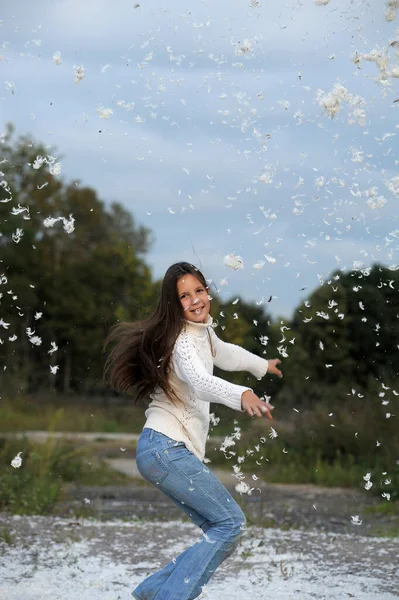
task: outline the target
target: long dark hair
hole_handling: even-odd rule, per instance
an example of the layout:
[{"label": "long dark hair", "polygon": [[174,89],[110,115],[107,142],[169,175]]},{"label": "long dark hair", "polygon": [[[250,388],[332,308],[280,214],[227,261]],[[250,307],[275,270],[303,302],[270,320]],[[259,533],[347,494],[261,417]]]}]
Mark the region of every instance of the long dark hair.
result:
[{"label": "long dark hair", "polygon": [[184,275],[190,274],[196,277],[204,287],[208,288],[204,275],[192,264],[185,262],[179,262],[170,266],[166,272],[162,282],[160,297],[156,308],[153,314],[144,320],[136,322],[121,322],[114,325],[105,340],[103,350],[110,344],[116,342],[106,360],[104,368],[104,383],[119,392],[132,394],[136,403],[147,398],[159,386],[173,403],[181,401],[169,383],[169,368],[174,345],[183,327],[185,319],[184,314],[177,291],[177,280]]}]

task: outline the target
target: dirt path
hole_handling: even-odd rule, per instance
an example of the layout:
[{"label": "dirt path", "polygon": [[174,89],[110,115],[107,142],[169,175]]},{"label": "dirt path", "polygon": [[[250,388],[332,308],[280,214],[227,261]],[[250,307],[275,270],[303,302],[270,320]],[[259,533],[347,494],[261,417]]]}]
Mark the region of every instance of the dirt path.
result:
[{"label": "dirt path", "polygon": [[25,437],[33,441],[43,442],[49,438],[50,436],[58,439],[73,440],[79,440],[89,442],[99,440],[134,442],[139,440],[139,434],[129,433],[118,433],[96,432],[78,432],[58,431],[50,432],[46,430],[23,430],[25,431],[13,432],[2,432],[0,437],[9,438],[23,438]]},{"label": "dirt path", "polygon": [[[251,494],[238,494],[235,489],[238,480],[232,472],[214,469],[215,473],[238,501],[251,523],[265,527],[302,528],[321,531],[374,536],[399,536],[399,514],[391,515],[382,515],[372,510],[380,501],[365,491],[341,488],[328,488],[309,485],[269,484],[258,480]],[[132,485],[124,486],[92,487],[69,487],[62,514],[73,506],[86,508],[94,515],[160,519],[181,518],[180,512],[161,491],[148,484],[141,478],[133,458],[127,459],[104,459],[109,466],[132,477]],[[251,478],[248,474],[245,481],[251,485]]]},{"label": "dirt path", "polygon": [[[253,481],[250,472],[246,474],[245,483],[254,488],[251,495],[240,495],[234,490],[238,481],[231,470],[214,469],[215,473],[237,499],[251,523],[270,528],[305,528],[309,530],[372,536],[399,536],[399,503],[395,514],[384,515],[372,510],[381,500],[367,491],[342,488],[331,488],[309,485],[270,484],[261,480]],[[104,487],[69,486],[66,490],[65,501],[60,505],[59,514],[68,516],[73,508],[83,514],[104,517],[158,519],[181,518],[180,512],[160,491],[146,483],[140,476],[134,459],[137,434],[110,434],[98,432],[54,432],[55,437],[79,441],[84,444],[89,443],[97,456],[116,471],[116,485]],[[45,431],[34,431],[8,435],[13,436],[24,436],[39,441],[45,441],[49,434]],[[117,471],[131,476],[131,485],[117,486]]]}]

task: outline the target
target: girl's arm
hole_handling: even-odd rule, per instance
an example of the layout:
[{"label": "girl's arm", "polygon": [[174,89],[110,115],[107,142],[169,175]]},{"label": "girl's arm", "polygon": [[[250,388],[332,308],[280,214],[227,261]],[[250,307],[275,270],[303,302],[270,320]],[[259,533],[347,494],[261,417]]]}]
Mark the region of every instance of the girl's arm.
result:
[{"label": "girl's arm", "polygon": [[220,403],[238,411],[243,411],[241,400],[242,394],[248,390],[252,391],[251,388],[234,384],[212,375],[207,372],[192,342],[187,334],[183,333],[178,338],[175,345],[173,353],[173,364],[175,372],[178,378],[185,382],[190,388],[194,389],[198,399],[208,402]]},{"label": "girl's arm", "polygon": [[256,378],[260,379],[265,376],[268,369],[268,362],[267,360],[252,353],[237,345],[225,342],[218,338],[213,329],[209,329],[213,346],[216,353],[214,360],[215,366],[227,371],[247,371],[253,374]]}]

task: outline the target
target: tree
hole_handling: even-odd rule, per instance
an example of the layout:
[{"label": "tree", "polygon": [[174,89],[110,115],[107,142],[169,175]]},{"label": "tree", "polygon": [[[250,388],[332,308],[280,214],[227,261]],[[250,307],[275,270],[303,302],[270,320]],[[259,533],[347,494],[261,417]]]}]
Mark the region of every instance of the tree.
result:
[{"label": "tree", "polygon": [[374,265],[371,269],[344,273],[337,270],[326,283],[318,288],[295,310],[286,340],[296,339],[286,362],[283,388],[279,398],[291,405],[306,407],[325,400],[327,390],[335,390],[335,396],[349,392],[354,387],[360,390],[374,389],[374,381],[379,380],[388,383],[398,379],[399,371],[399,352],[397,342],[399,331],[397,292],[399,285],[399,275],[385,267]]},{"label": "tree", "polygon": [[[0,243],[4,279],[2,305],[8,323],[7,338],[0,347],[0,356],[6,368],[1,377],[14,383],[14,390],[34,391],[46,388],[67,392],[100,389],[102,385],[102,344],[109,326],[119,318],[136,319],[148,310],[159,287],[152,282],[151,270],[144,260],[152,239],[149,230],[136,224],[132,215],[115,201],[107,208],[94,189],[82,186],[77,180],[67,184],[55,174],[55,149],[49,150],[25,137],[13,140],[13,129],[9,126],[3,145],[3,169],[5,182],[0,189],[0,217],[2,224]],[[46,227],[47,217],[63,220]],[[73,230],[66,231],[62,224],[72,225],[71,214],[75,220]],[[49,370],[56,365],[61,367],[56,375]],[[49,355],[53,344],[59,349]]]}]

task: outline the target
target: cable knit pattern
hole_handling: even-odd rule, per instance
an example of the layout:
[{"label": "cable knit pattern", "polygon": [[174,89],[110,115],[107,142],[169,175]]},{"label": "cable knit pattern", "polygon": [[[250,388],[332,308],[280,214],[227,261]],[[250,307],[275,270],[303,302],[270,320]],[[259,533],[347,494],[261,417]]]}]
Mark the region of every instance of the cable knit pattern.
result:
[{"label": "cable knit pattern", "polygon": [[[196,396],[201,400],[207,402],[214,402],[224,404],[235,410],[241,410],[241,394],[247,389],[230,383],[222,379],[212,375],[213,368],[213,363],[208,339],[199,338],[194,339],[186,332],[179,336],[174,349],[174,363],[175,371],[179,379],[187,383],[190,388],[194,389]],[[209,351],[205,352],[209,347]]]},{"label": "cable knit pattern", "polygon": [[216,352],[214,361],[214,365],[223,370],[230,371],[248,371],[253,374],[256,378],[260,379],[264,377],[268,368],[268,363],[266,359],[257,356],[239,346],[221,341],[216,335],[212,328],[210,331],[212,342]]},{"label": "cable knit pattern", "polygon": [[154,392],[151,402],[145,414],[147,419],[145,426],[151,428],[168,436],[175,440],[184,442],[189,450],[201,460],[204,458],[206,441],[208,435],[210,406],[211,402],[223,404],[235,410],[241,411],[241,397],[243,392],[251,388],[233,384],[213,375],[214,365],[228,371],[249,371],[259,379],[266,374],[268,364],[266,359],[257,356],[236,345],[225,343],[217,337],[212,327],[212,317],[209,316],[207,323],[195,323],[186,321],[182,331],[176,341],[172,356],[170,381],[182,402],[176,405],[159,389]]}]

